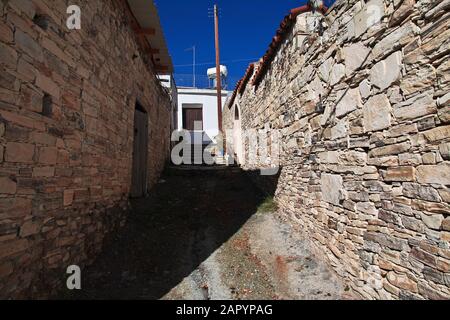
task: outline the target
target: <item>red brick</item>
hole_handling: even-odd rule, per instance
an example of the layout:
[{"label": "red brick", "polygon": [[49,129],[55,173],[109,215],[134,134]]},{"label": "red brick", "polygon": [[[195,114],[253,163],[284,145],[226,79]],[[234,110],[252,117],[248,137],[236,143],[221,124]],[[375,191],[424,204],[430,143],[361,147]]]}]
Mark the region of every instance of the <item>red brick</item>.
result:
[{"label": "red brick", "polygon": [[58,156],[58,152],[57,148],[53,147],[41,147],[43,148],[39,148],[39,163],[43,164],[52,165],[56,164]]},{"label": "red brick", "polygon": [[35,146],[32,144],[11,142],[6,145],[5,161],[9,162],[26,163],[33,163],[34,161],[33,156],[34,158]]},{"label": "red brick", "polygon": [[10,177],[0,177],[0,194],[15,194],[17,190],[17,183],[9,178]]}]

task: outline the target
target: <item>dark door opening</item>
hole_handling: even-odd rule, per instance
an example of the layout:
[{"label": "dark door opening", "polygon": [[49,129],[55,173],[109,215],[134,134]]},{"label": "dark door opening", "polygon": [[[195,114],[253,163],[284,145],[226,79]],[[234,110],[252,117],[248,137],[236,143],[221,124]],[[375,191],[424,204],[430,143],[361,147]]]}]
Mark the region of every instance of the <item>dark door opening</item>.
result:
[{"label": "dark door opening", "polygon": [[148,116],[144,108],[137,103],[136,105],[134,119],[134,131],[133,154],[132,182],[131,191],[131,198],[139,198],[147,196],[147,176],[148,146]]},{"label": "dark door opening", "polygon": [[202,127],[198,129],[203,130],[203,112],[202,108],[184,108],[183,111],[183,129],[190,131],[194,131],[195,127],[195,125],[194,127],[195,122],[200,122],[202,123]]}]

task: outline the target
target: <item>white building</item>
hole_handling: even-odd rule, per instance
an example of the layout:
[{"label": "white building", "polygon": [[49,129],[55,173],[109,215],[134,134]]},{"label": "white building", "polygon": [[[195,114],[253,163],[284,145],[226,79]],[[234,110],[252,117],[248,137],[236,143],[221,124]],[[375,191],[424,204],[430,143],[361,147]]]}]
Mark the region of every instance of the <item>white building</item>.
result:
[{"label": "white building", "polygon": [[[208,89],[178,87],[178,130],[198,131],[194,126],[195,122],[202,123],[200,127],[203,132],[203,144],[209,144],[212,142],[216,143],[217,142],[215,138],[219,135],[219,129],[217,99],[217,92],[216,88]],[[226,90],[222,90],[222,110],[225,105],[229,92]],[[208,76],[213,82],[215,88],[215,82],[216,74],[215,70],[208,70]],[[221,75],[224,82],[226,82],[227,72],[227,68],[221,65]]]},{"label": "white building", "polygon": [[[216,89],[179,88],[178,89],[178,129],[184,129],[190,131],[194,131],[194,121],[201,122],[204,134],[203,143],[208,145],[211,141],[216,142],[215,138],[219,133],[218,113],[217,102],[217,93]],[[222,91],[222,106],[224,106],[229,92],[227,91]]]}]

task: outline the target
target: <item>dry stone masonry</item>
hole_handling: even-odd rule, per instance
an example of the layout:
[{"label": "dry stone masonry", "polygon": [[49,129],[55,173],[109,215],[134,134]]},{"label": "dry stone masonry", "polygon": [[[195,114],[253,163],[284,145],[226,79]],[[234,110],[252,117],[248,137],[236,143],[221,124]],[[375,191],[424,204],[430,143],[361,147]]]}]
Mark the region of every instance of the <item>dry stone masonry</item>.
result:
[{"label": "dry stone masonry", "polygon": [[[325,16],[315,13],[307,13],[299,16],[295,25],[260,82],[250,84],[225,108],[224,128],[234,130],[236,107],[241,115],[242,129],[280,130],[282,134],[281,169],[275,197],[281,208],[301,231],[310,235],[317,245],[317,252],[322,253],[339,275],[346,279],[353,290],[366,299],[450,299],[450,61],[450,0],[338,0]],[[247,170],[259,169],[267,164],[246,165]],[[248,154],[249,140],[243,145]]]},{"label": "dry stone masonry", "polygon": [[145,62],[134,33],[127,19],[122,1],[76,1],[82,9],[82,29],[70,31],[66,28],[67,0],[2,0],[0,4],[0,275],[0,298],[12,298],[45,297],[55,289],[61,290],[66,268],[70,265],[84,265],[90,262],[100,250],[106,236],[124,222],[128,208],[128,198],[131,183],[134,115],[136,100],[147,110],[149,118],[149,153],[148,166],[149,186],[155,183],[169,154],[170,118],[170,99],[161,87],[150,65]]}]

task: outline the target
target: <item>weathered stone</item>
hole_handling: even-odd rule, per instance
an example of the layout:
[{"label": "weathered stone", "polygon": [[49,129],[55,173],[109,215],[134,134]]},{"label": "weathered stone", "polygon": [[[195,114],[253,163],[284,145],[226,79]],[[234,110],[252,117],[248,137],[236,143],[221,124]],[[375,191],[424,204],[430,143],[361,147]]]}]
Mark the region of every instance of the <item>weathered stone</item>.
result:
[{"label": "weathered stone", "polygon": [[436,70],[432,66],[428,65],[422,68],[418,69],[415,73],[411,73],[405,76],[400,82],[400,86],[404,95],[408,97],[417,92],[427,90],[433,86],[436,80]]},{"label": "weathered stone", "polygon": [[388,181],[393,182],[391,181],[406,182],[415,181],[415,168],[413,167],[399,167],[395,168],[388,168],[387,172],[383,175],[385,181]]},{"label": "weathered stone", "polygon": [[39,163],[42,164],[51,165],[55,165],[57,162],[58,151],[57,148],[53,147],[41,147],[43,148],[39,148]]},{"label": "weathered stone", "polygon": [[40,232],[41,226],[39,223],[31,221],[28,221],[24,223],[20,229],[20,236],[23,238],[25,238],[29,236],[38,234]]},{"label": "weathered stone", "polygon": [[8,46],[0,42],[0,65],[11,69],[15,69],[17,62],[18,57],[16,51],[12,49]]},{"label": "weathered stone", "polygon": [[375,46],[372,51],[373,57],[384,56],[392,52],[398,48],[402,45],[408,43],[412,40],[415,35],[419,34],[420,28],[416,26],[413,22],[407,22],[399,28],[389,34],[385,37],[378,43]]},{"label": "weathered stone", "polygon": [[15,33],[15,41],[19,49],[20,49],[26,54],[32,58],[38,61],[42,62],[44,58],[43,55],[43,51],[41,46],[31,37],[27,34],[23,32],[19,29],[17,29]]},{"label": "weathered stone", "polygon": [[5,161],[9,162],[26,163],[34,163],[33,157],[34,157],[35,146],[32,144],[19,143],[13,142],[9,142],[6,146]]},{"label": "weathered stone", "polygon": [[34,167],[33,170],[33,177],[39,178],[40,177],[53,177],[55,173],[55,168],[53,167]]},{"label": "weathered stone", "polygon": [[11,177],[0,177],[0,194],[15,194],[17,190],[17,183],[10,178]]},{"label": "weathered stone", "polygon": [[74,198],[74,194],[75,194],[74,190],[65,190],[64,193],[63,202],[64,206],[68,206],[72,205]]},{"label": "weathered stone", "polygon": [[421,215],[423,221],[428,228],[436,230],[440,230],[441,228],[442,223],[444,220],[444,219],[443,215],[430,215],[423,213]]},{"label": "weathered stone", "polygon": [[435,142],[450,138],[450,125],[448,126],[442,126],[422,133],[429,142]]},{"label": "weathered stone", "polygon": [[23,239],[19,239],[21,240],[17,240],[9,241],[4,243],[0,243],[0,259],[7,257],[9,257],[19,253],[27,249],[28,245],[28,244],[27,240]]},{"label": "weathered stone", "polygon": [[343,200],[342,196],[343,186],[343,180],[340,175],[322,174],[321,179],[321,184],[322,196],[323,200],[327,202],[332,204],[339,205],[342,199]]},{"label": "weathered stone", "polygon": [[331,129],[331,139],[337,139],[346,137],[348,134],[347,124],[346,121],[339,121],[337,125],[332,128]]},{"label": "weathered stone", "polygon": [[341,117],[357,109],[362,107],[362,102],[358,87],[354,89],[350,89],[339,93],[338,96],[342,98],[338,98],[339,103],[338,101],[336,108],[336,115],[337,117]]},{"label": "weathered stone", "polygon": [[340,82],[345,75],[345,66],[342,64],[335,64],[333,67],[333,68],[330,75],[330,84],[333,86]]},{"label": "weathered stone", "polygon": [[385,3],[381,0],[370,0],[363,8],[363,9],[356,14],[353,20],[354,29],[354,33],[355,37],[359,37],[372,27],[378,24],[381,20],[385,13]]},{"label": "weathered stone", "polygon": [[414,247],[411,251],[409,256],[431,267],[436,267],[436,258],[435,256],[420,249],[416,247]]},{"label": "weathered stone", "polygon": [[360,93],[363,98],[368,98],[371,94],[371,85],[367,79],[361,82],[359,86]]},{"label": "weathered stone", "polygon": [[436,106],[431,93],[427,93],[418,97],[414,97],[402,103],[394,109],[394,116],[399,120],[407,120],[419,118],[427,115],[436,113]]},{"label": "weathered stone", "polygon": [[[450,231],[450,217],[447,217],[442,223],[442,227],[441,225],[442,230],[449,231]],[[449,269],[448,271],[450,271]]]},{"label": "weathered stone", "polygon": [[364,104],[363,111],[363,123],[365,132],[370,132],[377,131],[388,128],[391,124],[391,111],[392,111],[390,103],[386,95],[381,94],[371,98]]},{"label": "weathered stone", "polygon": [[445,160],[450,160],[450,143],[444,143],[439,146],[439,150],[442,158]]},{"label": "weathered stone", "polygon": [[343,53],[343,57],[345,61],[345,75],[349,76],[356,70],[360,68],[369,55],[370,49],[358,42],[346,47],[344,47],[342,51]]},{"label": "weathered stone", "polygon": [[416,198],[421,199],[426,201],[439,202],[441,201],[441,198],[438,192],[433,188],[419,185],[420,184],[410,183],[404,183],[403,186],[403,194],[407,197],[412,198]]},{"label": "weathered stone", "polygon": [[38,74],[36,80],[36,86],[37,86],[42,89],[45,93],[49,94],[58,99],[60,96],[60,89],[58,85],[51,79],[42,74]]},{"label": "weathered stone", "polygon": [[418,291],[418,287],[416,283],[405,275],[398,274],[394,272],[389,272],[387,276],[388,281],[393,285],[401,289],[408,290],[406,291],[417,293]]},{"label": "weathered stone", "polygon": [[379,157],[400,154],[406,152],[410,149],[411,145],[407,142],[406,142],[398,144],[390,145],[383,147],[376,148],[370,151],[369,156],[370,157]]},{"label": "weathered stone", "polygon": [[435,165],[419,166],[417,169],[417,182],[424,184],[435,184],[450,185],[450,163],[441,163],[443,164]]},{"label": "weathered stone", "polygon": [[383,90],[389,87],[400,79],[401,75],[402,65],[402,55],[401,51],[397,51],[386,58],[386,59],[375,64],[370,73],[370,82],[381,90]]}]

